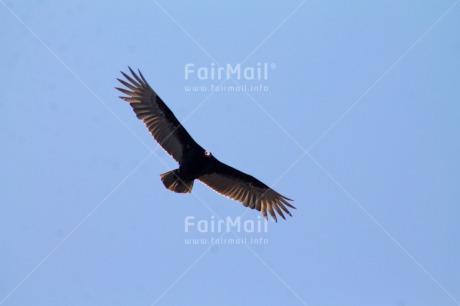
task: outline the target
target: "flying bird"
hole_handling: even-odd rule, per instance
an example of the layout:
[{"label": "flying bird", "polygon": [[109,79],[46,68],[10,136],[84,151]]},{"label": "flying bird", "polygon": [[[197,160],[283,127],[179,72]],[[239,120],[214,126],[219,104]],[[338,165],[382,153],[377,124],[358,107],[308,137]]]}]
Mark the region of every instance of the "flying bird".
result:
[{"label": "flying bird", "polygon": [[154,138],[165,151],[179,163],[179,168],[160,175],[163,183],[166,188],[178,193],[191,193],[196,178],[218,193],[241,203],[246,207],[258,210],[267,220],[267,210],[275,221],[277,221],[276,213],[285,219],[283,212],[292,216],[287,207],[295,209],[288,201],[292,200],[280,194],[252,176],[242,172],[221,162],[213,156],[210,151],[203,149],[190,135],[163,101],[151,87],[138,69],[138,75],[129,67],[132,77],[121,71],[126,80],[116,79],[127,88],[115,88],[127,96],[119,97],[129,103],[133,109],[138,119],[142,120]]}]

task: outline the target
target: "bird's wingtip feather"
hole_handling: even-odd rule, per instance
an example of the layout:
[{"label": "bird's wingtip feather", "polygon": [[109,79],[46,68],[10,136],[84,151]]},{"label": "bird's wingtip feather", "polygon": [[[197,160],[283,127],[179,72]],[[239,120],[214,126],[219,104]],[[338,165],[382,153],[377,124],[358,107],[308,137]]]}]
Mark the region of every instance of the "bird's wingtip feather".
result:
[{"label": "bird's wingtip feather", "polygon": [[128,67],[132,75],[135,76],[135,72],[133,70],[129,65]]}]

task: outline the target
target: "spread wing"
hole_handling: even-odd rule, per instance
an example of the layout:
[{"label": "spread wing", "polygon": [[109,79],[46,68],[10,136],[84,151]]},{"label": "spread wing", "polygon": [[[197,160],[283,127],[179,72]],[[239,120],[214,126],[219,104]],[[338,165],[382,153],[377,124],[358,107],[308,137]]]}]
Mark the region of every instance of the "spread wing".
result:
[{"label": "spread wing", "polygon": [[193,139],[177,119],[172,112],[163,101],[150,86],[139,70],[139,76],[129,67],[132,77],[122,72],[126,80],[116,79],[127,88],[115,88],[127,95],[126,97],[120,97],[131,105],[138,118],[143,121],[154,138],[166,152],[174,158],[177,162],[182,163],[184,152],[190,148],[200,147]]},{"label": "spread wing", "polygon": [[283,211],[290,216],[292,216],[286,206],[296,209],[287,200],[292,200],[278,193],[253,177],[218,161],[213,169],[213,173],[200,176],[198,179],[217,192],[232,199],[240,202],[246,207],[259,210],[266,219],[267,217],[267,210],[276,222],[277,220],[275,210],[284,220],[285,218]]}]

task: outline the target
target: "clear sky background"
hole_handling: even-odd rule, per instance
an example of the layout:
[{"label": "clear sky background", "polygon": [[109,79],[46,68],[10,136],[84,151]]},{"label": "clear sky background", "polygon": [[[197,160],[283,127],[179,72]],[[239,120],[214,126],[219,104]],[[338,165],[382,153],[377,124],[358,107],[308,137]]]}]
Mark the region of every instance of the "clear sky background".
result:
[{"label": "clear sky background", "polygon": [[[460,163],[460,5],[455,1],[284,1],[236,3],[157,1],[0,1],[0,136],[1,140],[0,305],[397,305],[459,305],[460,301]],[[165,189],[158,175],[178,166],[161,150],[127,104],[118,98],[116,78],[128,65],[139,68],[195,139],[222,161],[253,175],[294,200],[297,209],[287,221],[269,222],[267,233],[236,233],[241,237],[262,237],[269,242],[263,245],[186,245],[185,239],[219,237],[219,233],[184,232],[184,220],[188,215],[200,220],[243,216],[243,220],[258,220],[260,214],[219,195],[197,181],[192,195],[177,195]],[[267,86],[268,92],[186,92],[185,85],[217,85],[215,80],[184,79],[184,66],[235,65],[244,61],[243,66],[271,63],[268,80],[238,82]],[[223,238],[235,238],[233,233],[224,233]],[[236,85],[231,79],[223,84]]]}]

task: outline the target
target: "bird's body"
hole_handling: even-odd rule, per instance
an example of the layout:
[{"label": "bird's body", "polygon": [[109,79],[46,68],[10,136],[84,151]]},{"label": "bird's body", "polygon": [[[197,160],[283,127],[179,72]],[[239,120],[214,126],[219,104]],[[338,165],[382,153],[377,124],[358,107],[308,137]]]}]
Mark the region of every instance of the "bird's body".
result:
[{"label": "bird's body", "polygon": [[181,176],[184,180],[195,179],[204,174],[211,169],[212,165],[215,164],[215,158],[212,156],[207,156],[204,154],[205,150],[201,150],[189,149],[184,154],[184,158],[183,162],[179,164],[179,169]]},{"label": "bird's body", "polygon": [[179,163],[180,168],[161,174],[161,179],[166,188],[179,193],[190,193],[193,188],[193,184],[196,179],[200,180],[218,193],[240,202],[245,206],[261,211],[264,217],[267,218],[267,210],[273,218],[277,220],[275,211],[284,218],[283,212],[291,215],[286,207],[295,208],[288,202],[289,198],[283,196],[252,176],[231,167],[219,161],[208,151],[197,144],[158,95],[153,90],[139,71],[139,76],[130,68],[133,78],[122,72],[127,81],[117,79],[129,89],[116,88],[129,96],[120,98],[130,103],[139,120],[143,120],[150,132],[163,149]]}]

